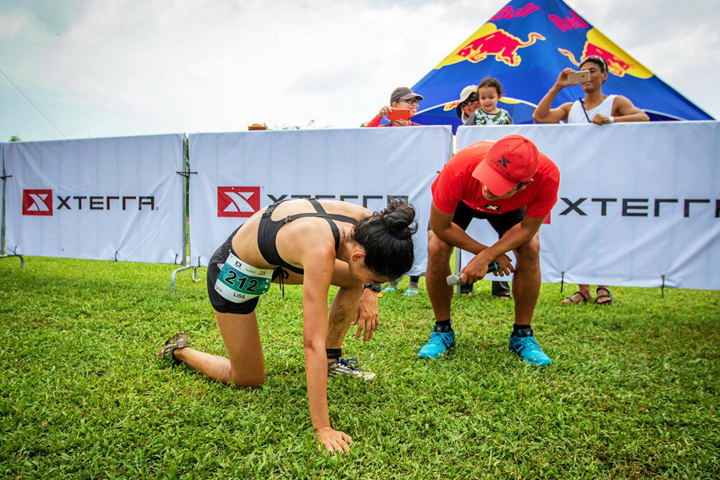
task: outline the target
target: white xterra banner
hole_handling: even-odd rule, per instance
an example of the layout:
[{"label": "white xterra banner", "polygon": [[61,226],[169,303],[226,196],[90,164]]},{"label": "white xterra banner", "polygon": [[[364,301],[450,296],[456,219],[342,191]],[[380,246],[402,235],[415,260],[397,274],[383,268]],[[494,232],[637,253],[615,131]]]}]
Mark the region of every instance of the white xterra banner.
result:
[{"label": "white xterra banner", "polygon": [[[720,184],[720,122],[703,122],[662,122],[606,125],[535,125],[460,127],[458,133],[458,150],[481,140],[495,140],[512,133],[524,135],[534,141],[540,150],[557,164],[561,173],[559,199],[547,223],[540,228],[542,282],[559,282],[564,271],[565,282],[650,287],[664,286],[700,289],[720,289]],[[486,221],[474,220],[467,231],[486,246],[497,241],[497,236]],[[470,253],[463,253],[463,266],[473,257]],[[499,279],[489,274],[488,279]]]},{"label": "white xterra banner", "polygon": [[259,131],[232,133],[189,135],[190,169],[198,173],[190,176],[190,201],[191,264],[206,266],[211,255],[229,235],[253,213],[277,200],[310,197],[351,202],[374,211],[384,209],[392,198],[402,198],[412,203],[417,208],[419,229],[416,237],[416,262],[411,273],[424,273],[427,256],[427,226],[431,200],[430,185],[451,154],[451,127],[418,127],[414,128],[372,128],[287,131]]},{"label": "white xterra banner", "polygon": [[184,230],[183,207],[183,177],[175,173],[183,169],[183,134],[152,136],[36,142],[13,142],[5,145],[6,172],[9,176],[6,202],[7,222],[7,248],[11,251],[17,247],[17,254],[58,257],[163,263],[181,263]]}]

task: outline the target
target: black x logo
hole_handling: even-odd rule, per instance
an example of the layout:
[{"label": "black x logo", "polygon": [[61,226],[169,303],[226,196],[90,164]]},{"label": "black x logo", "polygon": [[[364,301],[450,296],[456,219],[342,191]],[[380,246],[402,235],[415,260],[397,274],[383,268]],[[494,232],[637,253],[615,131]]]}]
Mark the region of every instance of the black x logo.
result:
[{"label": "black x logo", "polygon": [[59,196],[57,196],[57,197],[60,202],[59,207],[58,205],[58,210],[64,207],[70,210],[71,210],[71,207],[67,203],[71,197],[72,196],[68,196],[63,199],[63,197]]},{"label": "black x logo", "polygon": [[575,202],[574,202],[564,197],[560,198],[568,205],[567,209],[560,213],[560,215],[566,215],[572,211],[576,211],[579,215],[583,216],[587,216],[587,214],[579,208],[579,205],[584,202],[588,198],[581,198]]},{"label": "black x logo", "polygon": [[503,156],[502,155],[500,162],[502,163],[503,167],[507,168],[507,165],[511,163],[509,160],[508,160]]}]

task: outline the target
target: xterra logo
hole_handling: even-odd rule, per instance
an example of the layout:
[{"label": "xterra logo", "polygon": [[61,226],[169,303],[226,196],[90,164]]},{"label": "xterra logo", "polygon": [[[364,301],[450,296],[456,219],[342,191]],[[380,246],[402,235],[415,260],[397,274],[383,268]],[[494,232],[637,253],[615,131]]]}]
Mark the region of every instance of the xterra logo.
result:
[{"label": "xterra logo", "polygon": [[[314,198],[320,200],[331,200],[350,201],[354,200],[361,201],[364,208],[371,208],[370,203],[371,202],[386,200],[385,204],[389,204],[394,201],[402,202],[406,203],[409,202],[409,195],[392,195],[388,194],[384,195],[354,195],[350,194],[330,195],[317,194],[313,195],[307,194],[284,194],[276,196],[269,194],[266,196],[273,202],[288,199]],[[377,208],[376,206],[372,208]]]},{"label": "xterra logo", "polygon": [[[642,198],[593,198],[589,200],[596,205],[582,205],[589,198],[580,198],[575,201],[561,196],[561,199],[568,207],[558,215],[567,215],[573,212],[581,216],[588,216],[585,210],[595,215],[606,216],[639,217],[654,217],[679,215],[681,209],[683,217],[687,218],[691,216],[691,205],[697,205],[692,209],[695,216],[699,215],[695,212],[699,210],[706,215],[707,207],[703,208],[702,204],[711,204],[713,200],[709,199],[694,199],[660,198],[656,199]],[[720,199],[714,199],[714,213],[714,218],[720,218]]]},{"label": "xterra logo", "polygon": [[155,196],[88,196],[58,195],[54,197],[58,200],[56,207],[53,203],[53,189],[23,189],[22,215],[37,216],[54,216],[54,211],[69,210],[140,210],[155,210]]},{"label": "xterra logo", "polygon": [[[249,187],[217,187],[218,201],[217,217],[250,217],[260,209],[261,198],[259,186]],[[361,204],[365,208],[378,208],[377,204],[369,207],[370,202],[381,201],[385,204],[389,204],[393,201],[408,202],[409,196],[405,195],[364,195],[342,194],[336,195],[314,194],[282,194],[278,195],[266,194],[271,203],[288,199],[305,199],[314,198],[320,200],[338,200]]]},{"label": "xterra logo", "polygon": [[23,189],[22,206],[22,215],[37,216],[53,216],[52,189]]},{"label": "xterra logo", "polygon": [[218,209],[217,213],[218,217],[250,217],[260,209],[260,187],[237,187],[218,187],[217,191],[218,197]]}]

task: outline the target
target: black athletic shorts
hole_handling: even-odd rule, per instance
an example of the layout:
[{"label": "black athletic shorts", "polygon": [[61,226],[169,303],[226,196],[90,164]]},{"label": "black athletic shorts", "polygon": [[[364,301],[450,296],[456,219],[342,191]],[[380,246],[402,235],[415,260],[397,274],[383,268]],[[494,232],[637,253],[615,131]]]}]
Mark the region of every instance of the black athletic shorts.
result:
[{"label": "black athletic shorts", "polygon": [[465,231],[473,219],[486,219],[497,233],[500,238],[511,228],[522,221],[525,215],[526,207],[505,213],[497,214],[491,214],[475,210],[466,205],[462,200],[458,204],[452,220],[452,222],[459,226]]},{"label": "black athletic shorts", "polygon": [[[212,305],[216,311],[221,313],[248,314],[254,311],[259,301],[260,296],[242,303],[234,303],[227,300],[219,294],[215,289],[215,284],[225,262],[231,252],[237,256],[232,247],[232,240],[235,234],[240,229],[236,229],[229,237],[214,253],[209,262],[207,274],[207,289],[209,298]],[[273,280],[281,274],[281,268],[276,268],[272,277]]]}]

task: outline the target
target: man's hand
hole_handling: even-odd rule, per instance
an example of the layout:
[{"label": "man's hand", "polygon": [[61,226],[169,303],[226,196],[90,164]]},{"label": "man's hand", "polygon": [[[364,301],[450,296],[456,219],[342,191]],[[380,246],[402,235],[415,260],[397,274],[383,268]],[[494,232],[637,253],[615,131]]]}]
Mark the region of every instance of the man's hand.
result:
[{"label": "man's hand", "polygon": [[510,258],[503,254],[494,259],[495,260],[488,261],[482,253],[475,256],[462,271],[463,274],[462,279],[462,284],[472,283],[483,278],[487,274],[487,270],[490,263],[497,262],[500,268],[500,276],[508,275],[514,271]]},{"label": "man's hand", "polygon": [[501,255],[495,258],[491,263],[496,262],[499,267],[498,271],[494,272],[494,276],[509,276],[514,270],[512,263],[512,259],[505,254],[501,254]]},{"label": "man's hand", "polygon": [[570,82],[568,79],[568,74],[575,71],[571,68],[566,68],[561,71],[555,83],[555,86],[561,89],[570,86],[578,84],[580,82]]},{"label": "man's hand", "polygon": [[396,120],[392,120],[391,123],[396,126],[408,126],[409,124],[409,120],[402,119],[398,119]]},{"label": "man's hand", "polygon": [[[343,432],[335,430],[328,426],[315,431],[316,436],[319,442],[323,444],[328,451],[344,451],[347,455],[349,452],[349,446],[353,441],[351,437]],[[320,444],[317,449],[321,449]]]},{"label": "man's hand", "polygon": [[379,117],[383,117],[385,116],[393,110],[392,107],[388,106],[383,106],[380,110],[378,114]]},{"label": "man's hand", "polygon": [[363,343],[367,342],[371,339],[379,324],[378,301],[376,293],[370,288],[364,290],[361,298],[358,307],[355,317],[351,325],[359,325],[354,339],[359,340],[364,329]]},{"label": "man's hand", "polygon": [[610,124],[610,117],[608,117],[598,113],[598,114],[594,115],[591,121],[591,123],[599,125]]}]

